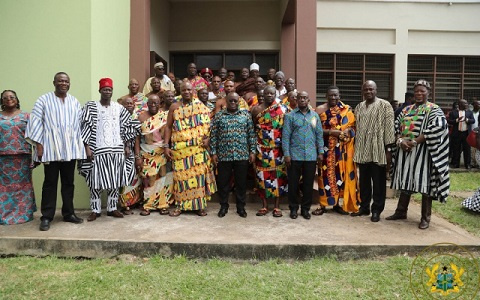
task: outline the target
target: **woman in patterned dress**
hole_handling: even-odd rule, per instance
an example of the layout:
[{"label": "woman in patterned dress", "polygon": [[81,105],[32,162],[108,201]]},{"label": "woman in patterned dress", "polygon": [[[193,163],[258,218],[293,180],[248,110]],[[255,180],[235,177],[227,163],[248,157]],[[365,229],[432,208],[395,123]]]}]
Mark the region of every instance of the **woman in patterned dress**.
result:
[{"label": "woman in patterned dress", "polygon": [[0,130],[0,224],[10,225],[24,223],[33,220],[33,214],[36,210],[36,206],[32,181],[32,171],[31,146],[24,138],[26,126],[29,118],[29,114],[21,111],[19,100],[15,92],[11,90],[4,90],[1,95]]}]

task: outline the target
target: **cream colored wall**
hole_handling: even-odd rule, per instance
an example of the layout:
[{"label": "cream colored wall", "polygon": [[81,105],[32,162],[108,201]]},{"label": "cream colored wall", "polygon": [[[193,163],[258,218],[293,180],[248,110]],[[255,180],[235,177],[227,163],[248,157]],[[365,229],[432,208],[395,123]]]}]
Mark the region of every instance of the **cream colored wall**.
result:
[{"label": "cream colored wall", "polygon": [[461,3],[453,1],[451,6],[449,2],[395,1],[331,1],[317,0],[317,52],[356,53],[382,53],[395,54],[394,98],[403,101],[406,86],[408,54],[466,55],[480,55],[480,27],[478,22],[479,2]]},{"label": "cream colored wall", "polygon": [[[0,90],[11,89],[16,91],[21,102],[22,110],[30,112],[36,100],[40,95],[53,90],[53,77],[56,72],[63,71],[69,74],[71,81],[70,93],[76,97],[82,104],[91,99],[98,99],[98,80],[102,77],[109,76],[113,78],[115,86],[114,96],[125,95],[128,82],[129,44],[129,0],[93,0],[89,1],[63,0],[0,0],[0,9],[2,15],[0,22],[0,35],[2,39],[2,47],[0,58]],[[89,195],[84,178],[76,175],[75,182],[75,207],[80,208],[88,208]],[[33,173],[34,186],[38,205],[40,204],[43,179],[43,166],[38,166]],[[58,201],[61,206],[60,195]]]},{"label": "cream colored wall", "polygon": [[150,50],[155,52],[168,62],[169,60],[169,42],[170,12],[170,3],[166,0],[151,0],[150,27]]},{"label": "cream colored wall", "polygon": [[218,1],[186,2],[180,1],[171,3],[170,18],[169,45],[170,51],[228,50],[280,50],[280,9],[278,1],[230,1],[226,2]]}]

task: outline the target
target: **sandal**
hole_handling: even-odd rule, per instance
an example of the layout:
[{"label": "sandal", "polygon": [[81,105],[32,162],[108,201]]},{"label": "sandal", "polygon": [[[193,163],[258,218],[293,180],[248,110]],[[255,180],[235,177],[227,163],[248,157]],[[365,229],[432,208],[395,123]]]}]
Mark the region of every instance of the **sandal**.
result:
[{"label": "sandal", "polygon": [[311,213],[314,215],[319,216],[324,214],[325,213],[325,209],[324,207],[320,207],[316,209]]},{"label": "sandal", "polygon": [[169,214],[169,210],[166,208],[162,208],[164,209],[160,209],[159,214],[162,215],[167,215]]},{"label": "sandal", "polygon": [[134,212],[128,208],[125,209],[121,212],[125,215],[130,215],[134,214]]},{"label": "sandal", "polygon": [[169,216],[173,217],[177,217],[183,212],[179,209],[176,209],[174,210],[170,212],[169,211]]},{"label": "sandal", "polygon": [[143,209],[140,214],[142,216],[146,216],[150,215],[150,210],[148,209]]},{"label": "sandal", "polygon": [[274,208],[272,214],[275,217],[282,217],[283,215],[281,209],[277,208]]},{"label": "sandal", "polygon": [[256,214],[256,216],[264,216],[268,213],[268,209],[266,208],[261,208]]},{"label": "sandal", "polygon": [[199,210],[195,213],[199,216],[203,217],[207,215],[207,212],[203,209],[201,209]]}]

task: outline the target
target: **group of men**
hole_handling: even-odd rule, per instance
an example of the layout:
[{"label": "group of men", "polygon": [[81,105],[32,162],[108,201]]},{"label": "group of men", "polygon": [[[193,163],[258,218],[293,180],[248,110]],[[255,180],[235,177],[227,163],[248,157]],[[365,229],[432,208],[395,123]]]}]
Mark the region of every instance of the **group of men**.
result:
[{"label": "group of men", "polygon": [[[302,218],[310,219],[315,173],[319,171],[320,206],[314,214],[321,215],[327,206],[333,206],[338,213],[355,216],[370,215],[373,222],[378,222],[385,205],[386,189],[386,168],[390,161],[390,146],[395,144],[393,113],[388,102],[376,96],[377,88],[374,81],[366,81],[362,88],[364,99],[356,108],[353,115],[352,109],[340,101],[340,90],[334,86],[328,88],[326,96],[332,102],[324,107],[312,108],[308,92],[296,90],[294,79],[285,80],[284,72],[273,72],[266,82],[259,74],[259,66],[255,63],[241,73],[241,79],[235,82],[226,78],[227,70],[222,69],[215,77],[208,68],[198,73],[194,63],[187,65],[188,77],[180,81],[166,76],[162,63],[156,63],[156,75],[148,79],[141,94],[138,80],[131,79],[128,86],[130,93],[118,99],[118,103],[112,101],[113,81],[109,78],[102,78],[99,82],[100,101],[90,101],[83,106],[68,92],[71,78],[64,72],[57,73],[54,78],[55,91],[42,96],[36,101],[26,132],[26,138],[34,145],[36,162],[45,164],[45,180],[43,185],[40,231],[49,230],[55,211],[57,183],[60,174],[63,204],[62,213],[65,222],[82,223],[73,210],[73,176],[76,162],[90,189],[91,222],[101,216],[100,194],[104,189],[108,192],[107,215],[120,218],[124,216],[117,208],[120,187],[131,185],[136,175],[134,164],[129,162],[129,157],[141,157],[137,147],[132,147],[132,142],[139,134],[139,124],[123,105],[133,107],[136,115],[148,109],[147,103],[154,98],[171,98],[173,103],[166,110],[168,115],[162,137],[165,158],[170,161],[173,172],[173,195],[175,207],[169,216],[178,216],[184,211],[194,211],[200,216],[205,216],[207,202],[218,187],[220,202],[219,218],[229,213],[228,195],[234,186],[237,215],[246,218],[245,204],[248,174],[253,170],[256,178],[256,192],[262,200],[262,207],[255,215],[262,216],[268,213],[269,199],[274,199],[273,217],[282,217],[279,198],[288,194],[290,218],[297,219],[299,207]],[[360,172],[359,189],[357,183],[356,164]]]}]

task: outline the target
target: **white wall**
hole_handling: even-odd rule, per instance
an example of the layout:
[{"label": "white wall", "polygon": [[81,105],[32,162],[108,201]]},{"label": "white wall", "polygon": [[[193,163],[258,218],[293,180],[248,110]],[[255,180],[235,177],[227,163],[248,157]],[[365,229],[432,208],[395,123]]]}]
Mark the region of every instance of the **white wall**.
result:
[{"label": "white wall", "polygon": [[394,99],[403,99],[407,80],[407,66],[408,54],[465,55],[480,55],[480,22],[478,18],[480,10],[480,1],[469,1],[462,3],[454,1],[435,1],[333,1],[317,0],[317,52],[356,53],[382,53],[395,54]]}]

